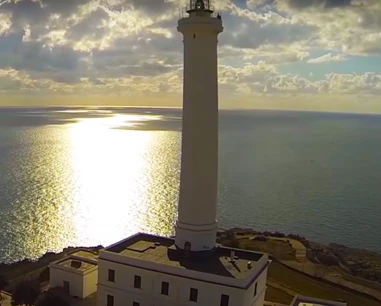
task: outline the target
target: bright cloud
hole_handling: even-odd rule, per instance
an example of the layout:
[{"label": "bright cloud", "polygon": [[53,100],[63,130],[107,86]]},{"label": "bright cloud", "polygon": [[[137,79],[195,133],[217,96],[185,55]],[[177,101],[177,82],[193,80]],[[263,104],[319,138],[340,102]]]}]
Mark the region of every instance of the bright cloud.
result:
[{"label": "bright cloud", "polygon": [[[0,0],[0,93],[7,97],[12,95],[63,96],[79,95],[120,96],[140,96],[151,95],[161,98],[161,102],[170,96],[180,106],[182,86],[182,50],[181,35],[175,31],[179,14],[179,1],[171,0],[21,0]],[[381,93],[381,1],[375,0],[214,0],[214,6],[223,16],[225,31],[219,38],[219,74],[222,106],[226,99],[247,100],[258,98],[270,100],[281,97],[310,96],[318,100],[341,96],[349,100],[362,95],[375,101]],[[248,102],[244,107],[256,107]]]},{"label": "bright cloud", "polygon": [[311,59],[306,62],[310,63],[315,64],[326,62],[335,62],[342,61],[346,60],[346,57],[342,54],[332,55],[332,53],[328,53],[320,57]]}]

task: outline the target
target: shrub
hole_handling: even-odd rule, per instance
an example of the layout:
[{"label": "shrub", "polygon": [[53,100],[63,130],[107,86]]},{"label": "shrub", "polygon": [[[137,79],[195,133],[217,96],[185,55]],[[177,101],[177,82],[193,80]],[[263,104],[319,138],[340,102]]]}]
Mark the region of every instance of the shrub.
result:
[{"label": "shrub", "polygon": [[39,283],[35,282],[29,282],[23,281],[16,285],[12,293],[12,305],[15,306],[23,305],[30,306],[35,304],[38,297],[40,293],[40,288]]},{"label": "shrub", "polygon": [[319,254],[318,253],[317,258],[322,264],[329,266],[335,266],[339,265],[339,261],[338,260],[334,255],[330,254]]},{"label": "shrub", "polygon": [[268,238],[266,236],[258,235],[260,236],[256,236],[252,239],[256,241],[260,241],[264,242],[268,241]]}]

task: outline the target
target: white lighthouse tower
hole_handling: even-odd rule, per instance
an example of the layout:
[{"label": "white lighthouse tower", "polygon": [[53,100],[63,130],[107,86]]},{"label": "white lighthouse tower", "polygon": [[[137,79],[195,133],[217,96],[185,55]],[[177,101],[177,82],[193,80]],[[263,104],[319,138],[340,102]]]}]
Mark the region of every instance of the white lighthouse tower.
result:
[{"label": "white lighthouse tower", "polygon": [[265,297],[267,268],[269,264],[268,255],[245,250],[234,249],[216,244],[217,225],[216,218],[218,171],[218,108],[217,37],[223,30],[221,16],[214,14],[210,0],[189,0],[186,17],[179,20],[177,30],[183,34],[184,50],[184,73],[182,151],[178,219],[175,226],[176,233],[175,238],[163,237],[142,233],[138,233],[114,244],[99,252],[97,294],[98,306],[117,306],[121,305],[144,306],[152,305],[161,306],[197,305],[202,306],[263,306]]},{"label": "white lighthouse tower", "polygon": [[178,249],[192,252],[209,252],[215,248],[217,227],[216,216],[217,189],[218,179],[218,88],[217,37],[223,30],[221,16],[215,16],[209,0],[191,0],[187,9],[188,17],[180,19],[178,23],[178,31],[183,34],[184,52],[183,118],[181,168],[178,219],[175,226],[176,232],[175,244]]}]

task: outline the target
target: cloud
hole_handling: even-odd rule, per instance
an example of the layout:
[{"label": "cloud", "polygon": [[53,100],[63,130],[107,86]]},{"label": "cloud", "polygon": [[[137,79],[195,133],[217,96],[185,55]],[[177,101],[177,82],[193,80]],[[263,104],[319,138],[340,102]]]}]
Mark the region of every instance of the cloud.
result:
[{"label": "cloud", "polygon": [[325,62],[337,62],[346,60],[346,57],[342,54],[332,55],[332,53],[329,53],[317,58],[314,58],[310,59],[306,62],[313,64],[317,64]]},{"label": "cloud", "polygon": [[[179,2],[166,0],[70,0],[66,1],[46,0],[0,0],[0,90],[6,94],[47,95],[85,95],[92,94],[108,96],[139,95],[177,95],[177,100],[181,101],[183,48],[181,35],[176,30]],[[372,73],[336,74],[326,67],[320,80],[307,76],[313,67],[322,67],[324,62],[341,61],[356,68],[355,56],[374,58],[381,55],[381,1],[359,0],[346,1],[320,0],[216,0],[213,5],[222,13],[225,30],[219,37],[219,66],[220,89],[224,96],[244,97],[259,96],[271,97],[290,94],[297,95],[365,94],[377,96],[380,92],[379,75],[376,70]],[[325,54],[317,58],[310,58],[312,54]]]},{"label": "cloud", "polygon": [[0,13],[0,36],[6,34],[8,34],[7,33],[11,27],[11,18],[9,14]]},{"label": "cloud", "polygon": [[372,54],[376,54],[380,53],[381,40],[379,34],[381,30],[381,1],[375,0],[280,0],[273,1],[268,0],[248,0],[247,5],[251,10],[262,13],[275,12],[301,26],[305,24],[315,30],[308,43],[309,45],[318,47],[327,50],[340,52],[357,55]]},{"label": "cloud", "polygon": [[372,73],[358,74],[342,74],[332,73],[327,76],[328,87],[331,92],[350,93],[355,94],[361,92],[366,93],[381,94],[381,74]]},{"label": "cloud", "polygon": [[346,8],[362,8],[370,6],[376,3],[379,0],[247,0],[247,6],[251,8],[255,8],[259,6],[277,5],[283,8],[286,7],[298,9],[303,10],[313,8],[325,9]]},{"label": "cloud", "polygon": [[324,9],[330,8],[347,7],[352,5],[352,0],[286,0],[286,1],[290,6],[295,8],[304,9],[310,7],[317,7],[326,8]]}]

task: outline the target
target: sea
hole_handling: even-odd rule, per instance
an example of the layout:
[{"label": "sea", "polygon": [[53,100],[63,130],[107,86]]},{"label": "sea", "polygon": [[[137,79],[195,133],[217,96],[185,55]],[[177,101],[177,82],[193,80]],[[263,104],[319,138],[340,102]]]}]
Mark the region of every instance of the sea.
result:
[{"label": "sea", "polygon": [[[58,252],[68,246],[107,246],[139,231],[172,236],[177,207],[181,151],[181,109],[102,107],[56,107],[52,108],[0,108],[0,262],[7,263],[29,258],[34,260],[47,252]],[[316,242],[327,243],[333,242],[353,247],[381,252],[381,115],[265,110],[220,110],[218,220],[221,229],[241,227],[298,234]]]}]

